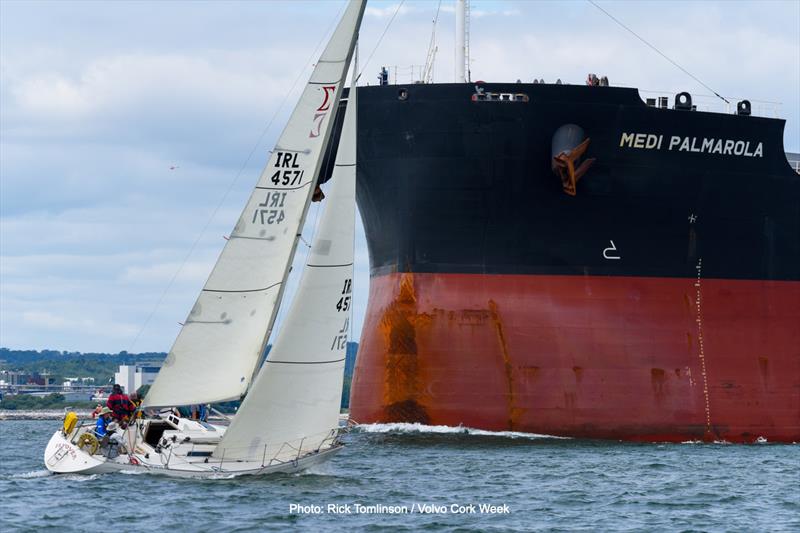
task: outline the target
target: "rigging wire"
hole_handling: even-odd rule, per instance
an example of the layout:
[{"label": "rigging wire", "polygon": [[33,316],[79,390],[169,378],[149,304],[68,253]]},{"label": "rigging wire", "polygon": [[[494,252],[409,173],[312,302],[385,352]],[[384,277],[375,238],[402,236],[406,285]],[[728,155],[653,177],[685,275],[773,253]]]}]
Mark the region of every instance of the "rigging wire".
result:
[{"label": "rigging wire", "polygon": [[721,99],[727,104],[731,104],[728,100],[676,62],[649,42],[635,32],[599,5],[593,0],[588,0],[586,1],[603,13],[646,45],[676,67],[710,91],[716,96]]},{"label": "rigging wire", "polygon": [[436,53],[439,49],[436,45],[436,29],[439,17],[442,0],[439,0],[435,16],[433,20],[433,25],[430,42],[426,56],[426,62],[424,71],[422,77],[422,81],[425,83],[433,83],[433,71]]},{"label": "rigging wire", "polygon": [[376,44],[367,59],[364,63],[364,67],[360,70],[358,74],[357,79],[362,75],[369,63],[377,49],[380,45],[389,28],[406,0],[401,0],[398,5],[383,31]]},{"label": "rigging wire", "polygon": [[176,271],[161,294],[156,303],[131,343],[128,351],[132,353],[135,346],[151,320],[161,305],[165,297],[180,274],[219,211],[225,202],[228,196],[238,181],[272,125],[307,68],[317,55],[319,49],[334,26],[339,20],[347,4],[344,3],[328,28],[323,32],[319,41],[295,79],[290,89],[286,93],[267,124],[261,132],[256,142],[209,217]]}]

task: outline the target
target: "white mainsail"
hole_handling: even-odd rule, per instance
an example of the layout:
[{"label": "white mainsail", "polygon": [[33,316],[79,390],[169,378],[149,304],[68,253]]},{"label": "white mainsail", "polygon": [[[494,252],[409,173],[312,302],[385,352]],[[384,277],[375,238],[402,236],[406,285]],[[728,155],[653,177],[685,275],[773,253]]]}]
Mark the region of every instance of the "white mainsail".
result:
[{"label": "white mainsail", "polygon": [[349,337],[353,277],[356,162],[356,71],[355,67],[334,169],[323,215],[312,245],[297,293],[275,343],[251,388],[213,455],[219,459],[251,461],[289,460],[305,452],[318,449],[337,429],[347,342]]},{"label": "white mainsail", "polygon": [[351,0],[340,22],[316,65],[309,81],[260,178],[203,289],[184,324],[144,402],[145,407],[182,405],[215,402],[239,398],[246,390],[259,362],[272,327],[302,226],[304,222],[333,122],[364,10],[364,0]]}]

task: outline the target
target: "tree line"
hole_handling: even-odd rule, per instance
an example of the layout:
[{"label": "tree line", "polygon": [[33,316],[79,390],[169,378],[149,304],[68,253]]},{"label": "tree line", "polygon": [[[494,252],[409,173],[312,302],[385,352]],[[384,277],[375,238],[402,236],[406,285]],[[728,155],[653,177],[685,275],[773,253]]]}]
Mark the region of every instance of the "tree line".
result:
[{"label": "tree line", "polygon": [[[40,374],[45,371],[53,378],[56,385],[61,385],[66,378],[71,377],[83,378],[88,377],[94,378],[94,383],[98,388],[110,385],[120,365],[148,362],[161,362],[167,355],[163,352],[130,353],[123,351],[117,353],[75,352],[52,350],[15,350],[7,348],[0,348],[0,370],[18,371],[28,374]],[[346,350],[345,373],[342,396],[342,407],[348,407],[350,388],[358,346],[356,342],[348,342]],[[51,395],[47,402],[48,406],[58,406],[64,399],[59,395]],[[19,404],[20,409],[28,408],[27,402],[37,402],[32,398],[14,400],[15,405]],[[2,408],[10,408],[9,398],[4,399]],[[44,406],[30,404],[32,408],[44,408]]]}]

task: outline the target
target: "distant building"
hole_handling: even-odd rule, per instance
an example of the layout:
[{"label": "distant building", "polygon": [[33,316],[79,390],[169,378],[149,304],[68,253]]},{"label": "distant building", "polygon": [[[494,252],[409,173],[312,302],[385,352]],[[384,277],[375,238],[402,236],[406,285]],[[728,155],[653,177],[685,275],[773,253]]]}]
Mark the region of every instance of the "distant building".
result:
[{"label": "distant building", "polygon": [[153,383],[160,369],[161,363],[137,363],[133,365],[121,365],[114,376],[114,383],[122,386],[126,395],[134,392],[144,385],[149,385]]},{"label": "distant building", "polygon": [[10,371],[4,370],[0,372],[0,385],[5,386],[21,386],[25,385],[44,386],[55,386],[55,378],[47,371],[29,373],[20,371]]},{"label": "distant building", "polygon": [[73,387],[86,386],[93,386],[96,380],[92,377],[65,377],[62,386],[63,388],[68,389]]},{"label": "distant building", "polygon": [[17,371],[12,371],[4,370],[0,372],[0,384],[6,386],[15,386],[25,384],[27,384],[30,377],[28,373]]}]

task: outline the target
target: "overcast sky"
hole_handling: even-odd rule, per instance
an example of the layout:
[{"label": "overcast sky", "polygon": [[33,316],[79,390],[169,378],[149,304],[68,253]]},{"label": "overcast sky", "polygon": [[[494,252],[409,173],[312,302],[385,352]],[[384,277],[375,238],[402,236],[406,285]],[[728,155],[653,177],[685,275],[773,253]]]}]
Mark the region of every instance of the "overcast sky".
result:
[{"label": "overcast sky", "polygon": [[[211,268],[307,78],[315,50],[343,8],[340,0],[297,2],[149,2],[0,2],[0,347],[88,351],[167,351]],[[785,147],[800,152],[800,1],[777,2],[598,2],[606,9],[720,94],[731,97],[782,103],[777,113],[786,120]],[[672,94],[685,89],[696,95],[711,93],[616,25],[591,4],[578,0],[566,2],[473,1],[471,22],[472,78],[498,82],[541,78],[581,84],[588,72],[607,75],[612,83]],[[370,2],[361,31],[362,82],[373,83],[380,65],[396,66],[401,83],[410,81],[410,66],[424,64],[437,1],[405,1],[378,50],[374,48],[398,2]],[[453,82],[454,2],[443,0],[437,32],[436,82]],[[355,326],[360,331],[368,290],[367,255],[362,233],[357,244]],[[721,110],[714,98],[699,98],[701,104]]]}]

